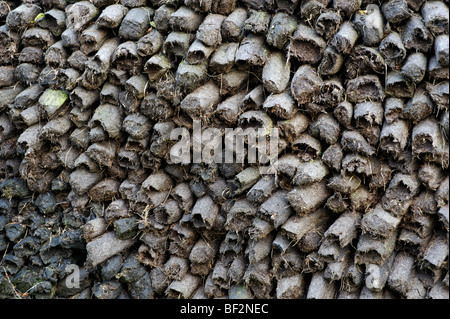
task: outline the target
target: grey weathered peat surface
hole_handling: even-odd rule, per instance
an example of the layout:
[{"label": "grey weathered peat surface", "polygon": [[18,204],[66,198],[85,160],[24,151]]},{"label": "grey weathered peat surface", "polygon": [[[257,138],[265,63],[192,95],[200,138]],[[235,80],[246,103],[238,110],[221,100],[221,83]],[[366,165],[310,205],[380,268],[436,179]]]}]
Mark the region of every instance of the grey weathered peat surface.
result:
[{"label": "grey weathered peat surface", "polygon": [[[23,298],[71,298],[124,299],[165,298],[430,299],[449,298],[448,252],[449,238],[449,68],[448,1],[403,0],[97,0],[24,0],[0,2],[0,299]],[[185,128],[192,136],[195,120],[204,128],[261,129],[265,132],[279,131],[277,161],[263,174],[258,163],[245,162],[175,162],[170,154],[177,141],[170,137],[176,128]],[[254,147],[261,149],[262,141],[244,140],[245,154]],[[190,142],[186,152],[194,151]]]}]

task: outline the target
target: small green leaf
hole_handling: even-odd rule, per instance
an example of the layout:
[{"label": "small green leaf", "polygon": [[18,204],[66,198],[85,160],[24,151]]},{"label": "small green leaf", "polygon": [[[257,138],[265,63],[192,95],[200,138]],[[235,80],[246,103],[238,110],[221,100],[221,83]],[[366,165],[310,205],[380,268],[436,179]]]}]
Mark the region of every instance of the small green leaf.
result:
[{"label": "small green leaf", "polygon": [[31,23],[35,23],[40,20],[44,18],[45,14],[43,13],[39,13]]},{"label": "small green leaf", "polygon": [[156,23],[153,21],[151,21],[150,24],[152,27],[156,28]]}]

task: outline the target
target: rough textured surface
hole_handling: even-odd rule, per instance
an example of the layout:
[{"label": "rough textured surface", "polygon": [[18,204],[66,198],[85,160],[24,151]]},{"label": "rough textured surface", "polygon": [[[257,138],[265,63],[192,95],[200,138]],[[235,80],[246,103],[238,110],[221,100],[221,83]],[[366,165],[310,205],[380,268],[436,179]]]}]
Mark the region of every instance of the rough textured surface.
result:
[{"label": "rough textured surface", "polygon": [[[265,0],[118,0],[65,1],[59,0],[0,1],[0,298],[96,298],[100,299],[189,298],[308,298],[313,299],[448,298],[448,253],[449,215],[448,168],[449,108],[448,1],[398,0],[273,1]],[[230,141],[225,128],[260,128],[266,134],[279,128],[278,161],[268,168],[262,160],[250,164],[253,151],[263,143],[247,136],[243,143],[245,151],[226,161],[227,153],[215,149]],[[202,129],[202,145],[196,138],[185,149],[175,142]],[[172,156],[178,151],[203,155],[176,162]],[[218,163],[206,162],[213,154]]]}]

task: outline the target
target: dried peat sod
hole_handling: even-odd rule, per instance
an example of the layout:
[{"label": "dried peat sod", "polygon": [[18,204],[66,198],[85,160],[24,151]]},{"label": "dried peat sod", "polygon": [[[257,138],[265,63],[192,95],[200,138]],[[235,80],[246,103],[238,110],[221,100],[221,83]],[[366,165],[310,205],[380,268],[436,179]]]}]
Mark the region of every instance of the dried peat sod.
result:
[{"label": "dried peat sod", "polygon": [[[176,298],[449,299],[449,208],[449,0],[105,0],[8,0],[0,2],[0,298],[149,299]],[[263,164],[250,160],[261,141],[246,139],[232,161],[224,161],[227,152],[214,152],[215,163],[190,156],[186,161],[174,161],[171,152],[184,135],[172,136],[176,128],[187,134],[187,153],[207,152],[206,133],[199,144],[192,136],[198,130],[220,132],[218,146],[227,141],[226,128],[259,129],[267,134],[278,131],[277,159],[265,173],[258,168]]]}]

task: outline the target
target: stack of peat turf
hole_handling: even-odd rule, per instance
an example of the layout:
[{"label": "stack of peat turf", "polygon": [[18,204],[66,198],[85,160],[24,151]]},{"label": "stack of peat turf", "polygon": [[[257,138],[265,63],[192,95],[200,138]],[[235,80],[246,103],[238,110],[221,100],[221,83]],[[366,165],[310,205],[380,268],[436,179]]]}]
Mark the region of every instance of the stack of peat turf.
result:
[{"label": "stack of peat turf", "polygon": [[[0,1],[0,298],[281,298],[348,299],[389,298],[449,298],[448,252],[449,238],[449,65],[449,1],[399,0],[89,0]],[[206,141],[190,141],[193,135],[213,129],[220,133],[216,145],[225,142],[227,129],[253,129],[266,134],[257,142],[249,137],[237,147],[231,161],[222,160],[229,154],[223,148],[212,148],[216,161],[197,160],[189,155],[206,149]],[[269,139],[276,141],[277,157],[267,170],[261,170],[262,164],[249,158]],[[174,147],[188,155],[182,162],[173,157]]]}]

